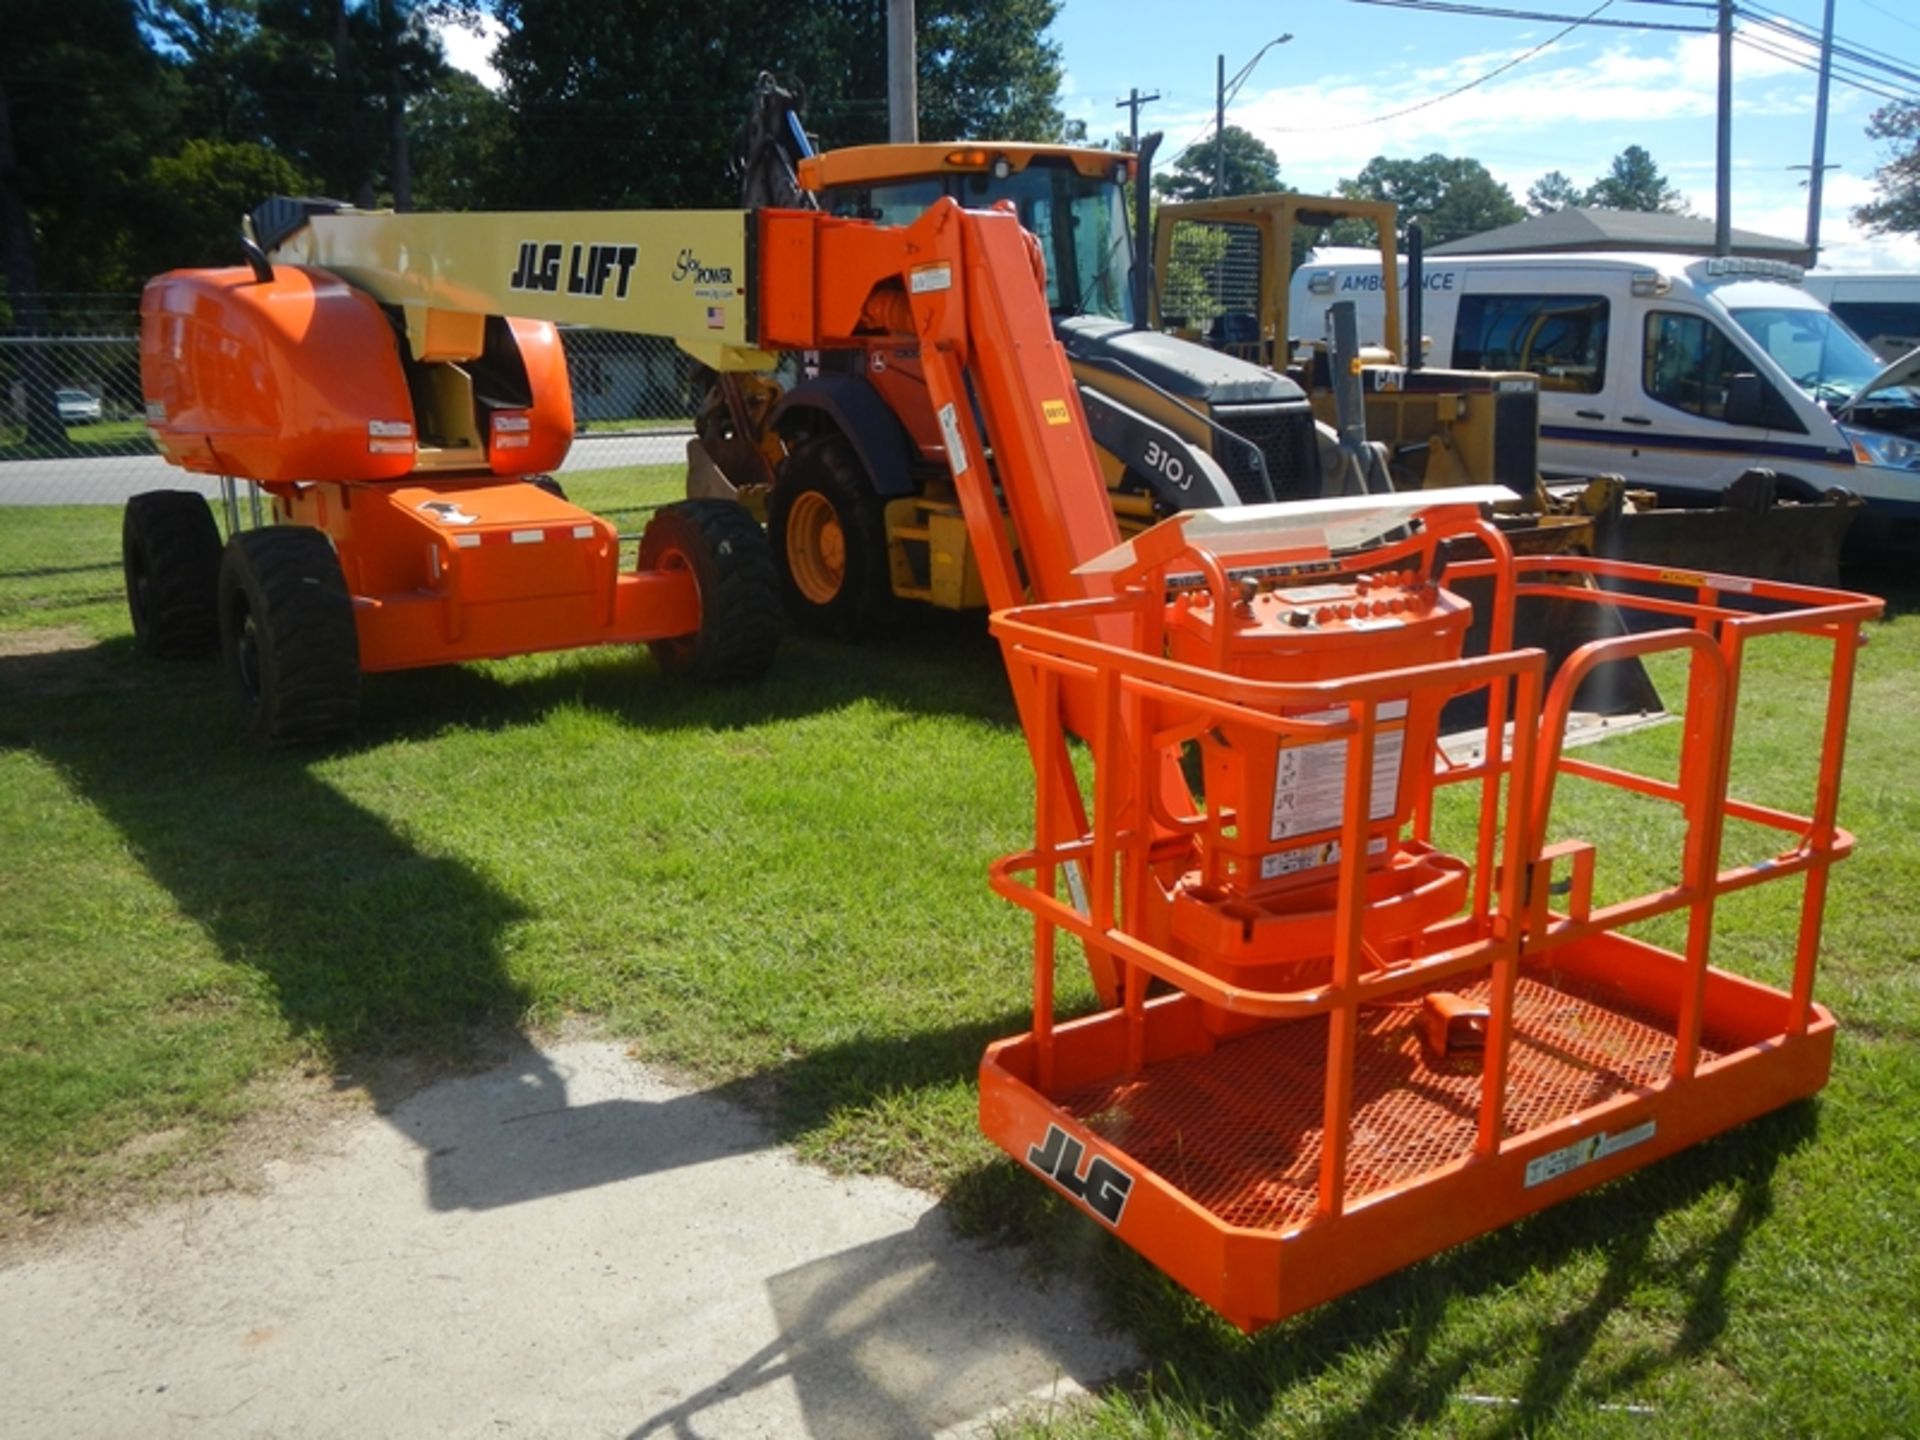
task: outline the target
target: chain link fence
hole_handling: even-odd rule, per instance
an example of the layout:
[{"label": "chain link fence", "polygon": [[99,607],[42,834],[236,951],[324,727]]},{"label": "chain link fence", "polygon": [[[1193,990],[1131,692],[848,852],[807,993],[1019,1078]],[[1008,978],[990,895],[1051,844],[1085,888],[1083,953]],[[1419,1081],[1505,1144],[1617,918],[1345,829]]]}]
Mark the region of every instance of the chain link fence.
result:
[{"label": "chain link fence", "polygon": [[[0,328],[0,505],[121,504],[132,494],[155,488],[195,489],[214,496],[218,483],[166,465],[146,429],[139,373],[137,296],[43,296],[13,312],[35,323]],[[684,464],[686,440],[706,382],[704,369],[666,339],[586,329],[562,330],[574,395],[576,440],[564,472]]]}]

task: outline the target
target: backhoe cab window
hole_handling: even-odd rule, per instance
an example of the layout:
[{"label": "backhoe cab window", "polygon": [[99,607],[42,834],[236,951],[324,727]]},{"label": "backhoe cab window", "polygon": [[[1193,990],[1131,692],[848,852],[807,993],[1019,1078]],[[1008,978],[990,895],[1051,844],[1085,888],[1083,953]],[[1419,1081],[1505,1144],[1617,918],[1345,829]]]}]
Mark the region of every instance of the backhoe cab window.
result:
[{"label": "backhoe cab window", "polygon": [[1000,181],[985,171],[956,172],[949,175],[863,186],[836,187],[821,193],[822,207],[835,217],[868,219],[895,225],[909,224],[940,196],[949,195],[965,208],[986,209],[1004,198],[1014,201],[1022,225],[1039,239],[1046,260],[1048,305],[1054,311],[1132,321],[1131,272],[1132,253],[1122,188],[1109,179],[1083,177],[1068,164],[1038,161]]},{"label": "backhoe cab window", "polygon": [[1662,403],[1709,419],[1722,420],[1733,375],[1752,371],[1755,367],[1719,327],[1699,316],[1657,310],[1647,316],[1642,380],[1647,394]]},{"label": "backhoe cab window", "polygon": [[1609,303],[1601,296],[1559,295],[1467,295],[1459,301],[1453,362],[1455,368],[1495,371],[1530,371],[1541,377],[1541,390],[1596,394],[1604,385]]}]

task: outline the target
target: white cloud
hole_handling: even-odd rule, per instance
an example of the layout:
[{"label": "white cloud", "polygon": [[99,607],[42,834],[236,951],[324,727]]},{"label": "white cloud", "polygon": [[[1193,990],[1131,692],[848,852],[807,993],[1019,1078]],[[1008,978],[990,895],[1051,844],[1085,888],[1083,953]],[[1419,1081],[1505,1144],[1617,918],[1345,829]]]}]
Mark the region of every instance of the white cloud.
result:
[{"label": "white cloud", "polygon": [[[1358,172],[1373,156],[1416,157],[1434,152],[1477,156],[1519,199],[1542,173],[1558,168],[1579,184],[1598,176],[1627,144],[1646,145],[1697,214],[1711,215],[1714,203],[1713,120],[1717,105],[1716,37],[1702,34],[1650,42],[1574,37],[1458,96],[1435,98],[1526,53],[1527,45],[1481,52],[1435,68],[1427,56],[1386,59],[1374,70],[1329,73],[1314,82],[1246,90],[1231,107],[1229,121],[1261,137],[1279,154],[1288,184],[1321,191]],[[1800,66],[1817,58],[1805,43],[1756,31],[1778,55],[1743,44],[1735,47],[1735,138],[1732,219],[1740,227],[1794,239],[1805,231],[1804,165],[1810,145],[1814,81]],[[1823,194],[1822,261],[1831,268],[1920,269],[1920,239],[1869,236],[1853,223],[1850,212],[1875,192],[1856,148],[1848,169],[1829,172]],[[1171,103],[1153,118],[1168,134],[1164,166],[1184,143],[1211,135],[1211,97],[1189,97],[1185,104]],[[1871,102],[1837,86],[1829,125],[1830,157],[1843,134],[1856,133]],[[1362,123],[1405,110],[1385,123]]]},{"label": "white cloud", "polygon": [[[1440,66],[1400,63],[1242,94],[1231,109],[1230,121],[1259,135],[1280,154],[1290,183],[1321,188],[1355,172],[1373,156],[1476,155],[1502,176],[1519,193],[1544,171],[1559,168],[1580,182],[1600,172],[1626,144],[1648,144],[1649,127],[1680,125],[1692,149],[1711,155],[1711,124],[1716,108],[1716,50],[1713,36],[1682,36],[1660,43],[1572,38],[1459,95],[1437,98],[1526,54],[1527,46],[1485,51]],[[1808,114],[1812,81],[1788,61],[1742,46],[1735,56],[1736,139],[1759,122]],[[1211,111],[1192,104],[1159,116],[1175,146],[1210,127]],[[1807,59],[1805,48],[1783,39],[1779,47]]]},{"label": "white cloud", "polygon": [[483,13],[478,16],[478,33],[458,24],[444,23],[435,27],[449,64],[472,75],[490,90],[499,91],[502,85],[502,78],[491,62],[492,52],[504,33],[504,27],[491,15]]}]

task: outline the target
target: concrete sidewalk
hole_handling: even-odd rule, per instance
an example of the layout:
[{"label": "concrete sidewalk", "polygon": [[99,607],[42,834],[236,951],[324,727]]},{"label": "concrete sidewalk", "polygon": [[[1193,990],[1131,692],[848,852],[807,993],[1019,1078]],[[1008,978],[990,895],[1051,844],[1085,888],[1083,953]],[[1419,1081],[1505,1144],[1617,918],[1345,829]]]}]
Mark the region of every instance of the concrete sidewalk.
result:
[{"label": "concrete sidewalk", "polygon": [[299,1161],[270,1163],[267,1191],[165,1206],[120,1229],[92,1228],[0,1271],[0,1432],[15,1440],[43,1436],[919,1436],[974,1429],[1013,1406],[1066,1397],[1134,1362],[1127,1344],[1094,1328],[1085,1297],[1064,1281],[1043,1290],[1023,1269],[1023,1253],[960,1242],[927,1197],[884,1181],[834,1179],[796,1163],[747,1114],[709,1095],[678,1093],[604,1043],[524,1050],[499,1070],[426,1088],[385,1115],[351,1120]]}]

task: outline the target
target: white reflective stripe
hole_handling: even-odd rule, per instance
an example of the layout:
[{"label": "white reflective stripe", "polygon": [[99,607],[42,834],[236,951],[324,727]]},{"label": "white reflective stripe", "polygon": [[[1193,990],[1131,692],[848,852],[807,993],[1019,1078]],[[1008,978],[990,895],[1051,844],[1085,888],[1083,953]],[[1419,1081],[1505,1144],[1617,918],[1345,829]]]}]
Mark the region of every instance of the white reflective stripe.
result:
[{"label": "white reflective stripe", "polygon": [[594,526],[590,524],[583,524],[574,526],[572,532],[573,538],[583,540],[593,538],[596,532]]},{"label": "white reflective stripe", "polygon": [[476,533],[467,532],[455,534],[451,537],[453,545],[460,548],[475,548],[481,544],[481,536]]},{"label": "white reflective stripe", "polygon": [[519,544],[539,543],[544,540],[545,534],[544,530],[536,529],[532,530],[517,530],[510,533],[510,543]]}]

